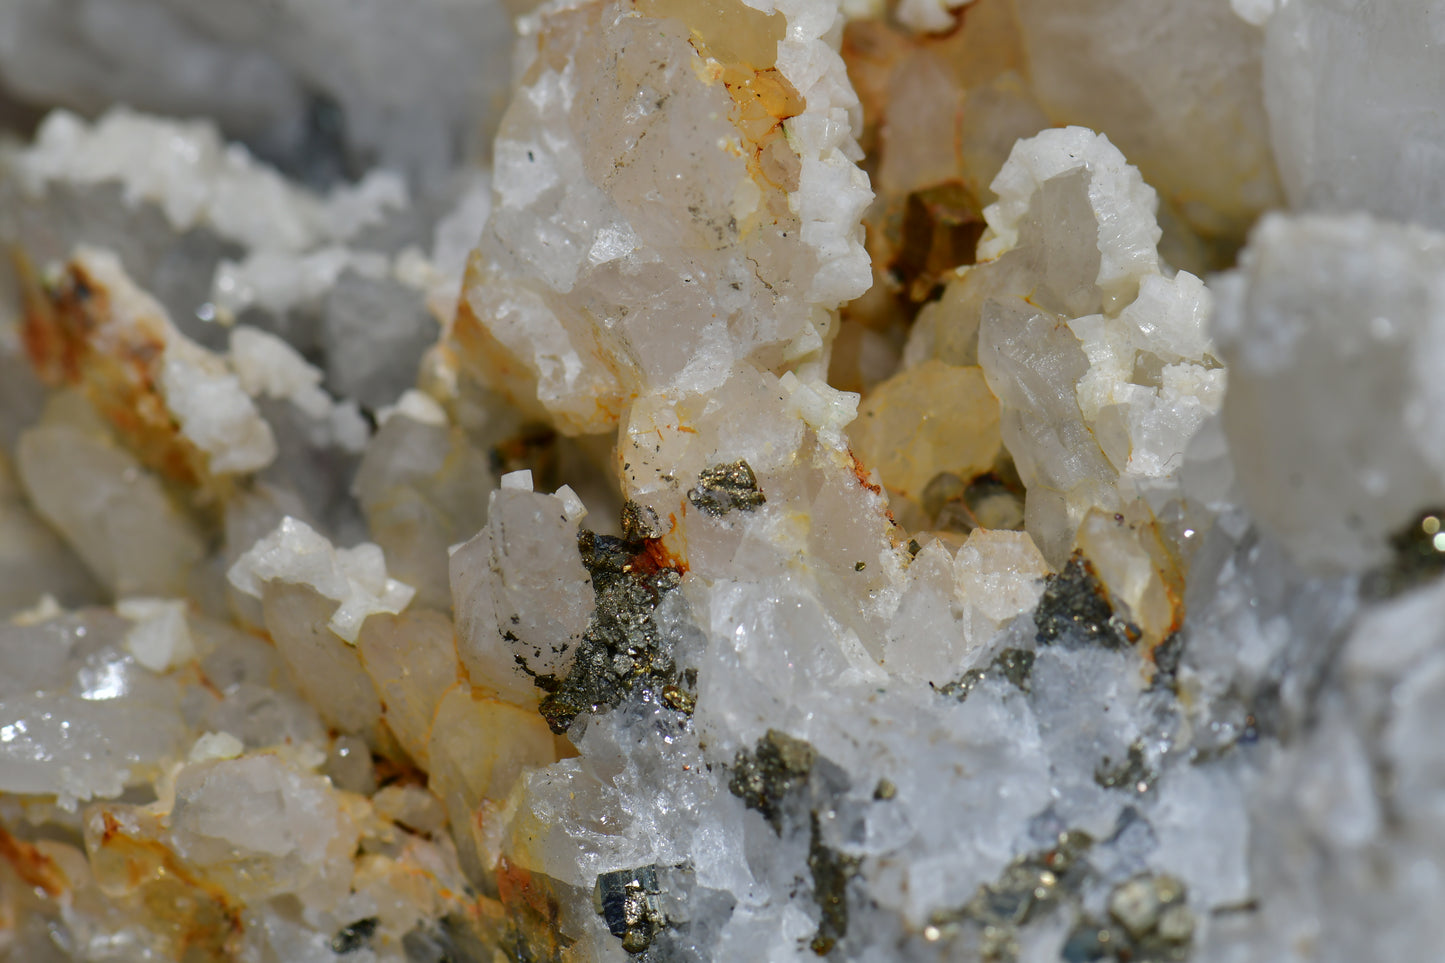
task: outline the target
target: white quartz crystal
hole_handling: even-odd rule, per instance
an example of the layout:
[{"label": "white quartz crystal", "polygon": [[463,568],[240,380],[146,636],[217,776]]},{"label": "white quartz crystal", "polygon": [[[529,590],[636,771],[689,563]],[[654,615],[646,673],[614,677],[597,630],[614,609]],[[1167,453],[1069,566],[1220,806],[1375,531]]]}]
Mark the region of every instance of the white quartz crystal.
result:
[{"label": "white quartz crystal", "polygon": [[1263,209],[1280,203],[1280,190],[1270,149],[1276,118],[1267,114],[1261,62],[1268,63],[1263,32],[1235,15],[1241,5],[1187,0],[1018,0],[1016,5],[1031,82],[1040,103],[1053,121],[1079,124],[1105,132],[1187,220],[1206,235],[1237,234]]},{"label": "white quartz crystal", "polygon": [[29,502],[8,459],[0,458],[0,612],[8,614],[21,612],[48,598],[53,606],[59,607],[58,597],[64,597],[73,605],[95,596],[96,588],[91,577],[57,532],[44,522]]},{"label": "white quartz crystal", "polygon": [[244,751],[245,747],[241,740],[226,732],[217,733],[207,732],[197,739],[188,756],[188,761],[194,763],[220,759],[233,759],[239,757]]},{"label": "white quartz crystal", "polygon": [[312,587],[319,594],[339,604],[328,620],[328,627],[345,641],[354,643],[367,616],[376,613],[396,613],[402,611],[413,597],[414,589],[388,576],[381,547],[368,543],[351,548],[335,548],[327,539],[298,519],[286,517],[276,529],[253,546],[229,569],[228,580],[240,591],[259,599],[264,583],[275,581]]},{"label": "white quartz crystal", "polygon": [[186,621],[186,605],[185,601],[147,598],[126,598],[116,602],[116,612],[135,623],[125,636],[125,646],[143,666],[155,672],[162,672],[179,667],[195,658],[196,653]]},{"label": "white quartz crystal", "polygon": [[[242,899],[293,893],[322,908],[341,899],[348,884],[350,848],[355,845],[357,830],[324,778],[290,768],[278,755],[255,755],[242,758],[205,761],[186,766],[177,777],[175,803],[169,817],[169,836],[177,852],[213,880],[225,880]],[[231,804],[240,797],[251,803],[238,809]]]},{"label": "white quartz crystal", "polygon": [[525,404],[540,404],[567,432],[597,432],[615,425],[629,396],[646,384],[695,391],[717,388],[737,360],[770,367],[822,352],[827,310],[867,288],[868,271],[855,222],[869,199],[866,179],[851,163],[857,102],[825,37],[837,14],[804,16],[802,4],[764,13],[736,2],[737,29],[759,34],[757,52],[693,47],[683,22],[600,2],[542,16],[519,95],[503,121],[494,156],[494,206],[467,282],[455,334],[481,378]]},{"label": "white quartz crystal", "polygon": [[1264,524],[1279,535],[1302,562],[1358,570],[1385,557],[1389,537],[1425,510],[1445,503],[1442,487],[1440,365],[1445,355],[1445,293],[1440,280],[1445,257],[1445,237],[1431,231],[1386,223],[1358,214],[1348,218],[1270,216],[1257,227],[1236,271],[1218,283],[1222,303],[1214,324],[1232,373],[1223,416],[1242,495]]},{"label": "white quartz crystal", "polygon": [[1432,5],[1311,0],[889,0],[430,0],[0,1],[0,244],[14,254],[0,265],[0,960],[45,963],[437,963],[442,960],[1318,963],[1437,959],[1445,863],[1445,489],[1445,242],[1437,224]]},{"label": "white quartz crystal", "polygon": [[1206,330],[1213,297],[1199,278],[1160,263],[1155,193],[1105,137],[1080,128],[1065,128],[1020,141],[992,186],[1000,199],[983,211],[988,225],[979,246],[982,261],[955,280],[911,357],[925,361],[930,353],[955,358],[959,344],[971,345],[1001,408],[1002,439],[1026,487],[1025,525],[1050,563],[1059,567],[1076,547],[1105,567],[1105,582],[1145,634],[1161,640],[1174,625],[1179,572],[1159,540],[1156,513],[1180,502],[1187,451],[1221,406],[1225,379]]},{"label": "white quartz crystal", "polygon": [[1356,210],[1445,230],[1445,198],[1434,175],[1445,146],[1445,135],[1436,121],[1435,97],[1445,84],[1445,73],[1433,51],[1440,38],[1440,9],[1432,0],[1413,0],[1377,7],[1333,0],[1304,3],[1282,3],[1267,22],[1264,56],[1264,78],[1271,139],[1283,184],[1293,207],[1340,213]]},{"label": "white quartz crystal", "polygon": [[54,795],[63,807],[73,808],[77,800],[119,796],[126,787],[140,785],[158,776],[161,767],[180,753],[186,732],[174,684],[157,678],[126,650],[126,622],[106,612],[78,616],[66,615],[0,629],[0,652],[4,653],[7,675],[0,694],[0,788],[9,793]]},{"label": "white quartz crystal", "polygon": [[[989,230],[980,243],[980,259],[991,260],[1019,245],[1021,224],[1035,206],[1047,202],[1044,185],[1057,178],[1081,174],[1083,199],[1095,224],[1071,225],[1076,230],[1097,234],[1097,245],[1079,244],[1080,271],[1098,259],[1095,277],[1082,276],[1077,279],[1094,284],[1104,305],[1116,311],[1136,295],[1140,278],[1158,271],[1157,245],[1160,233],[1156,220],[1157,196],[1107,138],[1079,126],[1046,132],[1018,144],[991,186],[999,199],[985,211]],[[1062,248],[1070,239],[1066,234],[1058,240]],[[1070,298],[1075,292],[1060,291],[1061,297]]]},{"label": "white quartz crystal", "polygon": [[899,5],[897,14],[899,21],[914,30],[932,32],[946,31],[955,24],[954,13],[959,9],[968,5],[973,0],[943,0],[939,3],[932,0],[904,0]]},{"label": "white quartz crystal", "polygon": [[520,472],[502,478],[502,487],[490,496],[487,525],[472,539],[458,547],[450,556],[451,586],[458,627],[458,653],[474,677],[489,679],[503,694],[525,699],[534,688],[519,666],[538,674],[563,673],[569,664],[568,653],[579,641],[593,607],[592,588],[575,549],[579,519],[561,497],[532,492],[531,478],[519,478]]},{"label": "white quartz crystal", "polygon": [[101,584],[118,596],[148,593],[185,595],[191,568],[204,556],[204,543],[193,522],[175,507],[159,481],[128,454],[106,438],[65,425],[40,426],[24,434],[17,447],[18,474],[38,513],[57,529]]},{"label": "white quartz crystal", "polygon": [[76,800],[119,796],[126,786],[143,782],[166,757],[175,752],[185,730],[182,721],[174,713],[130,701],[98,701],[62,694],[24,695],[5,699],[0,707],[0,782],[7,793],[54,795],[62,806],[74,807]]}]

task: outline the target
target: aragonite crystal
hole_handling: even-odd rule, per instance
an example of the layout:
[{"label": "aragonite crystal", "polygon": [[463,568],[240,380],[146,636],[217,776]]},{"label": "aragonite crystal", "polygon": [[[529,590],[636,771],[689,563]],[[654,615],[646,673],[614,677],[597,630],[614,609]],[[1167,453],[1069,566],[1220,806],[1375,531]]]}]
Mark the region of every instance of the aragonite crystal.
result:
[{"label": "aragonite crystal", "polygon": [[1445,884],[1445,586],[1441,181],[1432,2],[992,0],[620,0],[228,3],[0,1],[0,448],[0,963],[428,963],[830,960],[1294,963],[1437,959]]}]

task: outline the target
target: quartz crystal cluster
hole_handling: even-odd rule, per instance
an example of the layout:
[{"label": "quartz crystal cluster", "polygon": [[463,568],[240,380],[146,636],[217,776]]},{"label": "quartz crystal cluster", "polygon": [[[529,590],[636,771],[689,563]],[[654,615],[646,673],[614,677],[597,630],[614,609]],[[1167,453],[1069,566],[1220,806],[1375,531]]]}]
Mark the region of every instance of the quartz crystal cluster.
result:
[{"label": "quartz crystal cluster", "polygon": [[0,0],[0,941],[2,963],[545,963],[835,960],[1281,963],[1434,960],[1445,939],[1445,330],[1445,82],[1439,0],[404,0]]}]

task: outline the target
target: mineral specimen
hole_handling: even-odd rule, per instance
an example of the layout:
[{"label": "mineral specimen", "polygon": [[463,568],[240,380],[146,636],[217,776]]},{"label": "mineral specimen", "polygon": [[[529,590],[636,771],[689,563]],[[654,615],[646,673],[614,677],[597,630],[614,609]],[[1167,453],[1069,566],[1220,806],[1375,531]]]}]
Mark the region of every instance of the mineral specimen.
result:
[{"label": "mineral specimen", "polygon": [[1445,939],[1445,630],[1445,201],[1435,0],[1200,0],[413,0],[186,3],[176,0],[0,0],[0,718],[0,963],[941,960],[1155,963],[1435,960]]}]

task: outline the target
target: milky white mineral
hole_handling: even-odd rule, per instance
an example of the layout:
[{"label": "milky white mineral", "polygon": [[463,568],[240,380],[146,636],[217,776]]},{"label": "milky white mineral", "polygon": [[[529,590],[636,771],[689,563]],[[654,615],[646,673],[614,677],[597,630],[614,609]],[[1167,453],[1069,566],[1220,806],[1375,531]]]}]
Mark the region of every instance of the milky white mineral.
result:
[{"label": "milky white mineral", "polygon": [[1357,571],[1386,558],[1390,538],[1423,509],[1445,503],[1441,488],[1439,367],[1445,354],[1445,305],[1438,281],[1445,237],[1422,228],[1380,222],[1361,214],[1346,218],[1273,216],[1258,224],[1235,272],[1218,283],[1221,299],[1216,325],[1232,375],[1223,413],[1242,495],[1264,523],[1275,530],[1301,561]]},{"label": "milky white mineral", "polygon": [[1004,1],[628,0],[216,3],[0,0],[0,329],[0,962],[373,963],[792,960],[1183,961],[1435,959],[1445,885],[1445,687],[1440,261],[1430,4]]},{"label": "milky white mineral", "polygon": [[364,544],[348,549],[338,549],[299,519],[287,518],[268,536],[258,541],[230,570],[227,577],[240,592],[259,598],[266,583],[275,582],[308,586],[318,594],[339,604],[328,620],[328,627],[345,641],[354,643],[366,616],[375,613],[397,613],[406,607],[415,592],[411,587],[388,577],[382,550],[374,544]]},{"label": "milky white mineral", "polygon": [[1434,177],[1445,142],[1434,112],[1433,94],[1445,79],[1433,50],[1440,33],[1439,7],[1428,0],[1414,0],[1366,10],[1351,3],[1329,0],[1304,4],[1281,3],[1265,22],[1264,85],[1271,140],[1281,179],[1293,207],[1339,213],[1359,211],[1445,230],[1445,199]]},{"label": "milky white mineral", "polygon": [[1236,234],[1265,208],[1280,204],[1280,189],[1270,148],[1274,117],[1266,115],[1262,63],[1266,62],[1264,34],[1224,3],[1053,0],[1019,0],[1017,7],[1033,87],[1050,120],[1084,125],[1105,132],[1143,172],[1169,205],[1207,236]]},{"label": "milky white mineral", "polygon": [[35,145],[21,157],[15,172],[30,192],[43,190],[51,181],[78,184],[118,182],[128,202],[150,201],[159,204],[174,227],[181,229],[206,223],[224,237],[246,245],[299,252],[328,240],[344,240],[365,226],[384,220],[386,210],[407,204],[407,186],[396,175],[379,171],[353,188],[338,189],[324,200],[296,187],[272,169],[257,162],[244,148],[224,143],[214,127],[201,121],[182,126],[117,108],[90,126],[74,114],[53,113],[37,133]]}]

